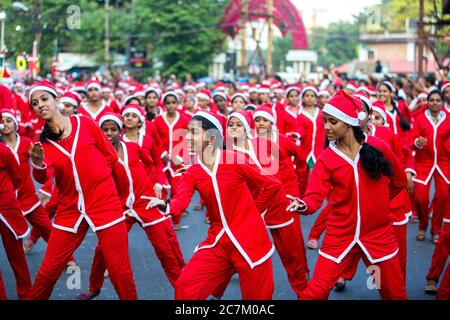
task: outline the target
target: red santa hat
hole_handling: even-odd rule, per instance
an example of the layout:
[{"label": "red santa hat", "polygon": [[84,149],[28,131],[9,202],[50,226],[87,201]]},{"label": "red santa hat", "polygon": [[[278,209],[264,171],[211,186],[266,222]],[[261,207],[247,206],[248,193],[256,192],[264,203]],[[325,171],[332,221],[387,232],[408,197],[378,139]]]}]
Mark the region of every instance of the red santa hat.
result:
[{"label": "red santa hat", "polygon": [[242,83],[240,86],[240,90],[245,91],[245,90],[249,90],[250,89],[250,85],[247,83]]},{"label": "red santa hat", "polygon": [[328,98],[332,96],[331,95],[329,91],[325,89],[326,90],[323,90],[319,91],[318,95],[319,97],[322,96],[327,96]]},{"label": "red santa hat", "polygon": [[302,99],[304,94],[308,91],[312,91],[316,96],[316,97],[318,96],[318,92],[317,88],[311,85],[307,85],[309,86],[304,87],[300,95],[300,99]]},{"label": "red santa hat", "polygon": [[[18,121],[16,117],[11,111],[12,110],[6,109],[5,108],[0,111],[2,119],[3,117],[10,118],[14,122],[16,130],[19,126],[19,125]],[[1,130],[5,129],[4,128],[3,123],[2,125],[3,127],[1,128],[0,129]],[[0,119],[1,121],[1,117]]]},{"label": "red santa hat", "polygon": [[301,94],[302,90],[299,84],[295,84],[291,86],[286,90],[286,96],[290,96],[288,95],[293,91],[297,91],[299,95]]},{"label": "red santa hat", "polygon": [[111,93],[112,91],[113,90],[109,87],[107,86],[103,86],[105,87],[102,87],[102,92],[107,93]]},{"label": "red santa hat", "polygon": [[124,95],[125,94],[123,90],[121,89],[116,89],[114,93],[116,95]]},{"label": "red santa hat", "polygon": [[78,107],[81,102],[78,96],[75,94],[71,92],[65,92],[61,98],[60,102],[63,103],[68,103],[75,107]]},{"label": "red santa hat", "polygon": [[258,117],[262,117],[270,121],[274,126],[276,122],[275,119],[271,105],[269,103],[265,103],[257,108],[253,114],[253,116],[252,114],[254,120]]},{"label": "red santa hat", "polygon": [[87,91],[84,83],[80,81],[76,81],[78,82],[74,82],[70,87],[69,85],[69,91],[72,91],[77,92],[81,91],[87,94]]},{"label": "red santa hat", "polygon": [[186,92],[191,91],[196,92],[197,90],[195,86],[190,84],[186,85],[183,88],[184,91]]},{"label": "red santa hat", "polygon": [[222,138],[224,138],[224,129],[226,126],[227,118],[222,115],[217,113],[213,113],[209,111],[205,110],[200,110],[195,113],[193,119],[198,118],[203,118],[211,122],[217,129],[220,133]]},{"label": "red santa hat", "polygon": [[38,82],[37,82],[34,84],[32,86],[29,92],[29,100],[31,103],[33,93],[34,93],[37,91],[45,91],[52,94],[56,97],[58,96],[57,92],[55,88],[52,83],[46,80]]},{"label": "red santa hat", "polygon": [[428,96],[428,92],[424,91],[423,91],[416,97],[419,99],[427,99]]},{"label": "red santa hat", "polygon": [[251,139],[253,138],[251,134],[251,124],[253,123],[252,114],[247,111],[243,110],[239,110],[232,113],[228,116],[228,123],[232,117],[236,117],[238,119],[243,123],[247,137]]},{"label": "red santa hat", "polygon": [[153,87],[149,87],[147,88],[146,88],[145,92],[145,96],[146,98],[149,93],[155,93],[159,99],[161,96],[161,92],[157,89]]},{"label": "red santa hat", "polygon": [[164,94],[162,97],[161,101],[164,102],[168,96],[172,96],[175,97],[175,98],[178,103],[179,99],[179,98],[177,94],[173,91],[169,91],[165,93]]},{"label": "red santa hat", "polygon": [[228,100],[227,96],[224,92],[218,91],[214,92],[214,93],[212,97],[213,97],[213,100],[215,96],[219,96],[223,98],[226,102]]},{"label": "red santa hat", "polygon": [[285,91],[283,86],[281,82],[277,81],[274,81],[271,85],[270,87],[272,91],[276,94],[285,94]]},{"label": "red santa hat", "polygon": [[131,95],[127,96],[124,100],[124,105],[125,105],[129,104],[132,99],[138,99],[137,97],[133,95]]},{"label": "red santa hat", "polygon": [[256,105],[252,104],[247,104],[244,108],[244,110],[251,112],[254,112],[256,109],[257,108]]},{"label": "red santa hat", "polygon": [[376,88],[374,86],[370,85],[369,85],[366,87],[369,95],[372,96],[376,96]]},{"label": "red santa hat", "polygon": [[394,85],[390,82],[385,80],[384,82],[383,80],[381,84],[387,86],[390,90],[392,92],[396,93],[396,89]]},{"label": "red santa hat", "polygon": [[442,84],[441,89],[441,93],[444,94],[444,91],[447,90],[445,89],[450,87],[450,80],[445,80]]},{"label": "red santa hat", "polygon": [[210,101],[212,97],[210,92],[207,90],[200,90],[200,91],[196,93],[196,97],[199,99],[207,100]]},{"label": "red santa hat", "polygon": [[367,105],[369,111],[369,113],[372,108],[372,103],[370,101],[369,95],[365,92],[364,91],[360,91],[360,92],[354,94],[354,96],[358,98]]},{"label": "red santa hat", "polygon": [[145,115],[146,113],[144,109],[140,106],[136,104],[129,104],[125,105],[122,111],[122,119],[126,114],[130,113],[134,114],[139,117],[140,121],[143,123],[145,123]]},{"label": "red santa hat", "polygon": [[387,119],[386,110],[385,112],[385,107],[382,101],[378,100],[377,100],[372,103],[372,110],[378,112],[384,120],[386,124]]},{"label": "red santa hat", "polygon": [[233,100],[237,97],[241,97],[243,99],[244,103],[247,103],[247,99],[245,95],[241,93],[235,93],[231,98],[231,102],[233,102]]},{"label": "red santa hat", "polygon": [[121,131],[123,127],[123,123],[122,121],[117,115],[117,114],[111,112],[107,112],[100,118],[99,122],[99,126],[102,127],[103,123],[107,121],[113,121],[118,124],[118,125]]},{"label": "red santa hat", "polygon": [[345,88],[348,89],[355,91],[358,89],[358,85],[352,80],[348,82]]},{"label": "red santa hat", "polygon": [[195,86],[196,89],[198,90],[206,87],[206,83],[201,81],[202,82],[197,83]]},{"label": "red santa hat", "polygon": [[123,89],[127,89],[129,87],[129,83],[125,81],[122,80],[118,82],[118,86]]},{"label": "red santa hat", "polygon": [[363,116],[365,117],[366,115],[358,115],[359,110],[361,110],[361,100],[358,98],[350,95],[343,90],[340,90],[326,103],[322,111],[338,119],[339,120],[352,126],[359,126],[359,122]]},{"label": "red santa hat", "polygon": [[96,88],[100,91],[98,92],[102,92],[102,88],[101,84],[98,81],[94,80],[89,80],[86,85],[87,90],[89,91],[90,88]]},{"label": "red santa hat", "polygon": [[217,82],[216,86],[215,91],[219,91],[224,92],[226,91],[226,86],[223,84],[225,83],[223,83],[219,81],[220,82]]},{"label": "red santa hat", "polygon": [[259,88],[257,90],[258,94],[268,93],[269,94],[271,93],[270,86],[268,84],[262,83],[264,84],[261,84]]},{"label": "red santa hat", "polygon": [[249,93],[256,92],[258,92],[258,88],[255,86],[250,86],[249,90],[248,88]]},{"label": "red santa hat", "polygon": [[[1,132],[4,128],[4,126],[1,122],[0,124],[0,130]],[[1,110],[0,111],[0,120],[3,116]]]}]

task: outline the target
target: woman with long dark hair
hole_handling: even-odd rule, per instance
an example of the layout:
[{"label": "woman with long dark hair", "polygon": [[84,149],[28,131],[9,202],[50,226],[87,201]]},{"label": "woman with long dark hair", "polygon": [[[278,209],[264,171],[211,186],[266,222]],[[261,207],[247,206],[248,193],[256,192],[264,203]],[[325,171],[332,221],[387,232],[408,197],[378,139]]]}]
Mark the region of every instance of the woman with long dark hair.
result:
[{"label": "woman with long dark hair", "polygon": [[329,147],[323,151],[312,172],[305,195],[300,199],[290,196],[291,204],[286,210],[298,211],[303,214],[312,214],[320,208],[326,197],[331,211],[327,217],[327,226],[312,279],[301,295],[301,299],[327,299],[331,289],[342,274],[348,267],[358,263],[361,258],[367,266],[374,265],[379,272],[373,273],[374,281],[383,299],[406,299],[405,283],[398,259],[398,245],[395,238],[390,213],[389,200],[396,196],[406,185],[404,172],[399,161],[388,147],[380,139],[365,136],[359,124],[358,113],[361,108],[361,100],[351,96],[341,90],[332,97],[324,107],[324,121],[327,137],[330,142]]},{"label": "woman with long dark hair", "polygon": [[59,196],[59,203],[44,259],[39,270],[34,284],[27,295],[28,299],[49,299],[56,282],[74,251],[78,248],[90,227],[96,234],[100,243],[111,280],[118,294],[120,299],[136,299],[137,296],[128,253],[128,240],[125,219],[112,175],[112,169],[118,160],[117,154],[101,130],[91,118],[78,116],[64,117],[57,108],[60,102],[53,85],[49,81],[35,83],[29,92],[32,111],[46,122],[39,142],[34,143],[31,150],[31,156],[34,178],[41,183],[47,182],[49,171],[53,171]]}]

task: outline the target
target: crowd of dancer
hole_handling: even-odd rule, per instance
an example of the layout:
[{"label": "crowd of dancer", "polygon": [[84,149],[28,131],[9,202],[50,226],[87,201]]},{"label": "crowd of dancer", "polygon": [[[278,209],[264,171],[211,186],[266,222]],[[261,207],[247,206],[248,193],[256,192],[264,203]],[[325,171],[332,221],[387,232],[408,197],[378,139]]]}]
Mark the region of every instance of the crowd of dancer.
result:
[{"label": "crowd of dancer", "polygon": [[[84,82],[62,78],[25,83],[4,77],[0,86],[0,232],[7,257],[14,272],[19,299],[49,299],[55,284],[66,267],[76,265],[75,253],[90,228],[98,238],[87,290],[76,297],[88,301],[100,294],[105,276],[109,277],[120,299],[138,299],[129,255],[128,232],[137,223],[146,234],[174,291],[174,299],[221,299],[233,274],[238,273],[242,299],[271,299],[274,291],[272,253],[277,250],[291,286],[299,299],[327,299],[332,289],[342,291],[355,274],[360,259],[368,266],[379,266],[381,278],[378,289],[382,299],[407,299],[407,223],[418,223],[416,241],[431,240],[435,245],[424,291],[437,295],[437,299],[450,299],[450,264],[446,267],[450,246],[450,81],[433,79],[423,83],[414,83],[406,78],[388,78],[359,81],[345,80],[328,73],[320,81],[289,84],[274,77],[248,83],[206,83],[187,81],[150,81],[144,84],[129,78],[114,81],[106,77],[93,76]],[[195,192],[201,196],[195,210],[205,209],[205,220],[210,226],[205,240],[198,245],[189,261],[185,261],[176,235]],[[31,280],[25,254],[31,252],[39,237],[47,242],[45,255],[35,279]],[[300,216],[319,212],[305,244]],[[319,256],[313,271],[309,269],[306,248],[318,251]],[[7,296],[0,274],[0,300]],[[430,189],[433,182],[434,192],[430,202]]]}]

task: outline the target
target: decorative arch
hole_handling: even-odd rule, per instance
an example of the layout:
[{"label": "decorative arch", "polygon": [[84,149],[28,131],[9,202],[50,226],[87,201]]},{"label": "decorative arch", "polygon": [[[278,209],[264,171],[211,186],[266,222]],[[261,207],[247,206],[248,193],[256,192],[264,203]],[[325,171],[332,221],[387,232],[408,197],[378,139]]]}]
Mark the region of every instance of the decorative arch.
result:
[{"label": "decorative arch", "polygon": [[[290,0],[275,0],[273,10],[274,24],[279,28],[284,38],[290,30],[292,37],[294,49],[308,49],[308,40],[306,31],[302,20],[297,10]],[[223,32],[233,37],[233,38],[238,34],[240,27],[239,25],[241,17],[241,0],[232,0],[224,12],[221,23],[221,28]],[[267,14],[268,10],[267,5],[267,1],[255,0],[248,0],[249,21],[267,18]]]}]

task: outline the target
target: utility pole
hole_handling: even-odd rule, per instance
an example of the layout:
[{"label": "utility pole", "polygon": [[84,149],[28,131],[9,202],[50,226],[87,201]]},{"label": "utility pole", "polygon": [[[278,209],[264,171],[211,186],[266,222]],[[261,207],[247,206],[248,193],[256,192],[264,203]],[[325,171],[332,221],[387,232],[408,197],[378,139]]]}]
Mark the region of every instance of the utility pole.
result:
[{"label": "utility pole", "polygon": [[273,0],[268,0],[268,37],[267,58],[267,72],[269,76],[272,74],[272,60],[273,40],[273,31],[272,27],[273,23]]},{"label": "utility pole", "polygon": [[423,66],[424,44],[425,37],[424,32],[424,0],[419,0],[419,19],[418,40],[418,73],[419,77],[423,76],[423,71],[424,73]]},{"label": "utility pole", "polygon": [[105,0],[105,7],[104,5],[105,13],[105,19],[104,23],[105,23],[104,27],[105,31],[104,38],[104,60],[107,68],[109,71],[110,65],[110,48],[109,27],[109,0]]},{"label": "utility pole", "polygon": [[40,12],[40,0],[33,0],[33,17],[34,27],[33,29],[35,33],[35,39],[33,45],[33,54],[37,59],[39,52],[39,48],[42,35],[41,17]]},{"label": "utility pole", "polygon": [[241,39],[241,49],[240,56],[241,54],[240,74],[241,76],[245,76],[247,71],[247,62],[246,41],[246,24],[248,20],[248,0],[242,0],[241,3],[241,21],[240,25]]}]

